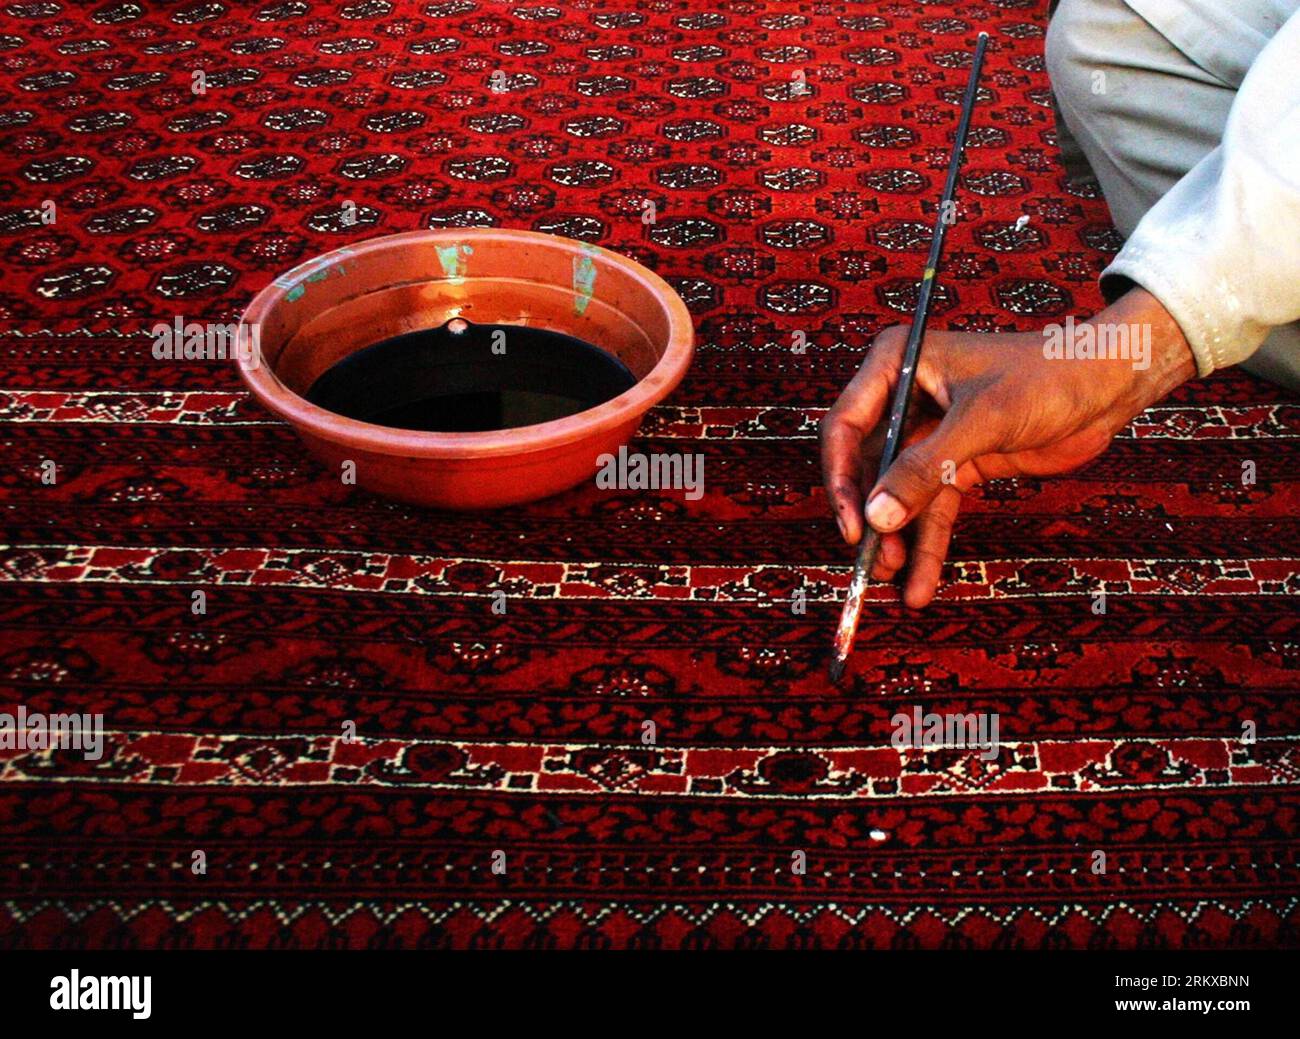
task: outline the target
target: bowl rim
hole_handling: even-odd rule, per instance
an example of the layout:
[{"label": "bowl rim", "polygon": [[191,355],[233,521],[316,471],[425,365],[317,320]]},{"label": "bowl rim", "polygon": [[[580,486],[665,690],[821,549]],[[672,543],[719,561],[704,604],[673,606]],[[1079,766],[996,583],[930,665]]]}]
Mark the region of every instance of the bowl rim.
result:
[{"label": "bowl rim", "polygon": [[252,368],[239,356],[234,362],[246,387],[263,406],[295,427],[301,434],[379,454],[430,458],[455,459],[545,451],[587,438],[639,418],[678,386],[693,359],[695,338],[692,317],[682,298],[666,281],[637,261],[601,246],[543,232],[490,228],[468,228],[440,230],[416,230],[372,237],[324,252],[271,279],[252,299],[241,314],[241,324],[256,325],[309,274],[366,253],[398,248],[411,241],[461,243],[485,240],[539,244],[575,253],[597,256],[618,267],[665,305],[669,337],[663,354],[649,372],[626,391],[594,408],[543,423],[482,432],[432,432],[396,429],[349,418],[317,406],[286,386],[263,358]]}]

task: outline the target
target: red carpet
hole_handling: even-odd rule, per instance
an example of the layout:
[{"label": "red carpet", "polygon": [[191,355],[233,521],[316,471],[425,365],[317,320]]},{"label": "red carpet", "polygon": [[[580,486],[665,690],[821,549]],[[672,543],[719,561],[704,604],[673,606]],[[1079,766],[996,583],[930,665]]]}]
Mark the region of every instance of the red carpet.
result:
[{"label": "red carpet", "polygon": [[[104,758],[0,750],[0,947],[1222,947],[1298,945],[1300,407],[1285,394],[1238,373],[1189,387],[1136,422],[1098,462],[1064,479],[993,484],[967,503],[941,598],[917,615],[879,588],[843,689],[828,688],[823,665],[849,564],[820,492],[814,427],[878,328],[908,318],[975,31],[993,35],[935,327],[1020,329],[1099,306],[1095,277],[1118,242],[1096,193],[1067,190],[1056,156],[1042,52],[1046,3],[723,3],[718,15],[678,0],[564,4],[330,2],[251,4],[16,4],[0,10],[0,288],[4,484],[0,710],[102,712],[110,732]],[[678,288],[697,318],[701,349],[688,380],[643,430],[643,447],[706,456],[706,496],[582,489],[531,507],[461,517],[384,504],[341,484],[245,396],[229,363],[158,363],[142,330],[175,317],[231,319],[269,278],[321,250],[375,233],[480,224],[554,231],[635,255]],[[890,717],[913,709],[999,714],[1003,752],[893,749]]]}]

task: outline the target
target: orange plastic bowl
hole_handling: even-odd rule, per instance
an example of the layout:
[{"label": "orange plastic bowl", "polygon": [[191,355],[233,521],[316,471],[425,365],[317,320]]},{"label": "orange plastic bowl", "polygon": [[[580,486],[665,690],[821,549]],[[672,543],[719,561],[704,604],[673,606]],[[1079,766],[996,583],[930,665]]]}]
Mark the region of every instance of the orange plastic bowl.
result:
[{"label": "orange plastic bowl", "polygon": [[[694,353],[693,325],[685,304],[668,284],[638,263],[602,248],[560,237],[516,230],[465,229],[411,232],[376,238],[328,252],[278,277],[252,300],[241,320],[258,331],[259,350],[236,361],[245,384],[266,408],[293,426],[310,451],[338,473],[354,462],[356,483],[376,494],[409,502],[454,509],[480,509],[541,499],[593,477],[601,454],[614,453],[633,436],[646,412],[680,384]],[[391,336],[440,325],[455,317],[485,324],[519,324],[577,336],[618,356],[638,380],[632,388],[599,406],[562,419],[501,431],[442,433],[400,430],[350,419],[311,404],[303,396],[316,378],[346,355]]]}]

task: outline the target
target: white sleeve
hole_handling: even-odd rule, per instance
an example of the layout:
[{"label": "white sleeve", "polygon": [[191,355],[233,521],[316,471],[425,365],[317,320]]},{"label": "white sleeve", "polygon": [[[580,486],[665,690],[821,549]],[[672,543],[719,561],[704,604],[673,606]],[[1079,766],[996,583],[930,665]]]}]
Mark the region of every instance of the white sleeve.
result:
[{"label": "white sleeve", "polygon": [[1249,358],[1274,327],[1300,320],[1300,14],[1292,15],[1255,59],[1234,100],[1221,144],[1194,167],[1145,215],[1126,244],[1102,275],[1102,289],[1109,300],[1121,293],[1128,279],[1155,295],[1180,325],[1191,346],[1202,375]]}]

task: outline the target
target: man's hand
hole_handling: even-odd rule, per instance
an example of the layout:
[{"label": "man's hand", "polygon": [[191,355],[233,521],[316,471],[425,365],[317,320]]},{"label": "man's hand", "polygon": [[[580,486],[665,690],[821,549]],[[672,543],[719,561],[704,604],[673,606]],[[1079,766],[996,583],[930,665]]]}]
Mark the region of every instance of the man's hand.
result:
[{"label": "man's hand", "polygon": [[[897,380],[907,333],[906,326],[888,327],[876,337],[866,361],[824,418],[820,429],[825,488],[842,534],[851,545],[862,537],[864,507],[867,521],[884,535],[873,574],[875,580],[890,581],[912,556],[903,602],[916,609],[934,597],[963,491],[986,479],[1024,475],[1041,476],[1069,471],[1102,453],[1118,430],[1134,416],[1197,374],[1194,359],[1178,325],[1155,297],[1137,287],[1095,317],[1076,326],[1077,337],[1085,324],[1150,325],[1152,346],[1149,368],[1137,371],[1132,360],[1045,358],[1043,333],[1003,334],[928,333],[922,346],[906,445],[888,471],[872,482],[883,445],[889,402]],[[912,524],[910,549],[898,532]]]}]

